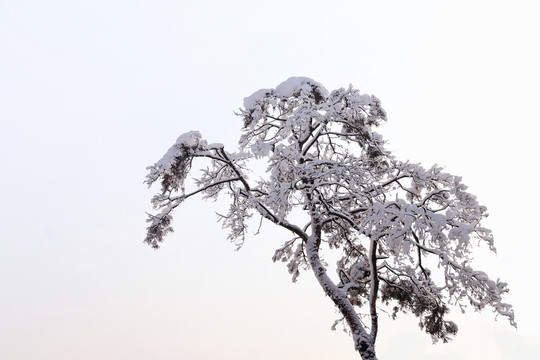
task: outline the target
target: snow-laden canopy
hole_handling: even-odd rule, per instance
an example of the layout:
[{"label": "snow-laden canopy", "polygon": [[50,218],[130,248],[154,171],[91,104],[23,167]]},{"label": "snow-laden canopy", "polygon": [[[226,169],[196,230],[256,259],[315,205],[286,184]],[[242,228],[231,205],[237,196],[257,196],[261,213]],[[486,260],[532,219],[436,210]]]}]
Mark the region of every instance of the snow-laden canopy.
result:
[{"label": "snow-laden canopy", "polygon": [[[394,317],[401,311],[410,312],[418,317],[420,327],[434,338],[446,341],[457,332],[457,325],[446,318],[452,305],[464,310],[469,306],[479,311],[488,306],[515,325],[512,307],[502,301],[502,295],[509,290],[505,282],[492,280],[483,272],[473,268],[471,255],[475,245],[484,244],[495,250],[491,232],[481,225],[488,212],[467,189],[460,177],[449,174],[436,165],[428,168],[395,158],[385,149],[383,137],[373,130],[387,118],[376,96],[364,94],[351,87],[328,91],[316,81],[303,77],[292,77],[274,88],[259,90],[244,99],[244,106],[238,114],[244,120],[238,153],[227,152],[221,144],[208,144],[197,131],[182,134],[161,160],[149,168],[148,185],[160,180],[162,188],[152,201],[159,213],[150,216],[146,242],[156,248],[171,229],[172,211],[186,199],[197,194],[211,199],[223,191],[231,197],[229,213],[220,216],[223,225],[230,230],[229,239],[242,245],[246,234],[247,220],[255,214],[289,231],[292,236],[274,253],[274,261],[284,261],[295,281],[302,269],[311,269],[327,295],[333,300],[350,330],[356,347],[364,359],[374,359],[379,307],[387,305]],[[195,180],[196,188],[186,192],[183,184],[194,162],[205,158],[211,162]],[[330,276],[320,254],[329,249],[339,249],[341,255],[336,265],[336,274]],[[246,171],[254,159],[267,161],[267,171],[247,179]],[[362,322],[362,312],[370,318],[368,323]]]}]

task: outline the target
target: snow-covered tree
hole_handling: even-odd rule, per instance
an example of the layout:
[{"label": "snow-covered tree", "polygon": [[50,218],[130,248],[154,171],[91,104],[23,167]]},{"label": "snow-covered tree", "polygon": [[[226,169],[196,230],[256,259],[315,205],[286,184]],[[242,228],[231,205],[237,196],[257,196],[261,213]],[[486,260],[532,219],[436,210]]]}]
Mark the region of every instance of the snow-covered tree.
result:
[{"label": "snow-covered tree", "polygon": [[[378,310],[387,306],[394,319],[399,312],[409,312],[419,318],[419,326],[435,340],[448,341],[457,331],[457,324],[447,319],[450,306],[480,310],[488,306],[515,325],[512,307],[502,301],[502,295],[508,291],[506,283],[490,279],[484,272],[474,269],[471,264],[471,250],[482,242],[495,252],[492,233],[480,224],[488,214],[457,176],[446,173],[438,166],[426,168],[414,163],[399,161],[385,149],[383,138],[373,130],[387,118],[376,96],[362,94],[351,87],[328,92],[322,85],[309,78],[293,77],[273,89],[262,89],[244,99],[244,105],[238,114],[244,122],[237,152],[228,152],[222,144],[208,144],[197,130],[183,134],[161,159],[150,167],[146,182],[149,186],[158,180],[162,189],[151,199],[157,214],[149,215],[146,242],[156,249],[171,230],[172,211],[187,199],[199,194],[206,198],[215,198],[222,192],[230,197],[229,212],[218,217],[230,232],[228,238],[241,246],[247,233],[247,220],[255,214],[290,232],[291,236],[274,254],[273,260],[285,262],[294,282],[301,271],[310,269],[325,292],[335,304],[352,336],[355,348],[364,360],[376,358],[375,345],[378,329]],[[184,182],[194,163],[201,161],[201,172],[194,179],[194,189],[185,189]],[[329,273],[330,266],[324,261],[323,251],[337,250],[339,254],[334,276]],[[266,162],[267,170],[253,175],[254,163]]]}]

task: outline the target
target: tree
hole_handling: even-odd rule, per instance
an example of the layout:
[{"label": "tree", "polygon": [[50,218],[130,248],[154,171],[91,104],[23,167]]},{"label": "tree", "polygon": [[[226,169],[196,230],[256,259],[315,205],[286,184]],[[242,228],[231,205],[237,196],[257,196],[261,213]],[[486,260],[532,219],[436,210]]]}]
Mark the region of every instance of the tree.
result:
[{"label": "tree", "polygon": [[[157,214],[149,215],[146,242],[156,249],[171,230],[172,211],[190,197],[200,194],[205,198],[215,198],[224,191],[230,198],[230,208],[218,218],[230,232],[227,238],[241,246],[247,233],[247,220],[255,214],[290,232],[291,236],[274,254],[273,260],[285,262],[295,282],[301,270],[311,269],[325,293],[335,304],[352,336],[355,348],[363,360],[376,359],[375,345],[378,329],[378,309],[389,306],[394,319],[399,312],[410,312],[419,318],[419,326],[435,340],[447,341],[458,332],[456,324],[448,319],[449,306],[481,310],[488,306],[515,326],[513,308],[502,301],[502,295],[509,291],[505,282],[491,280],[486,274],[471,267],[471,250],[482,242],[495,252],[492,233],[480,224],[488,214],[457,176],[450,175],[437,165],[427,169],[418,164],[396,160],[385,148],[382,136],[373,130],[387,118],[376,96],[362,94],[351,87],[330,92],[312,79],[292,77],[273,89],[262,89],[244,99],[244,105],[238,114],[244,121],[238,152],[227,152],[222,144],[208,144],[196,130],[183,134],[161,159],[149,168],[146,183],[161,182],[161,191],[151,199]],[[194,180],[194,189],[188,192],[183,185],[194,163],[205,159],[209,163]],[[335,279],[331,277],[322,253],[330,249],[339,251]],[[268,168],[253,181],[247,174],[256,162],[265,162]]]}]

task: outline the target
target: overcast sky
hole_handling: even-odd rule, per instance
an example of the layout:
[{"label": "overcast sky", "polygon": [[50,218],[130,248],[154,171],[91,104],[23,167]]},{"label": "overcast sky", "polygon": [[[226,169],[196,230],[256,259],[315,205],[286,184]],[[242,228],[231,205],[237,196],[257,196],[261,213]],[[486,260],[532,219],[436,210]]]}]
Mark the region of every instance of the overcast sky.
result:
[{"label": "overcast sky", "polygon": [[270,262],[274,251],[287,237],[267,224],[236,253],[213,214],[225,204],[191,200],[176,214],[175,231],[157,252],[142,243],[152,192],[144,186],[145,167],[157,161],[181,133],[198,129],[209,142],[221,142],[234,151],[242,122],[234,114],[244,98],[260,88],[274,87],[290,76],[309,76],[331,89],[352,85],[379,97],[390,119],[380,131],[398,157],[431,166],[434,162],[461,176],[491,213],[486,225],[494,230],[498,255],[480,252],[476,265],[510,284],[508,299],[515,307],[518,331],[488,311],[482,314],[452,312],[461,331],[452,343],[432,345],[430,338],[418,329],[416,320],[402,316],[395,322],[383,315],[377,346],[380,359],[540,359],[540,318],[538,311],[538,199],[538,102],[540,81],[538,35],[540,31],[536,1],[362,1],[272,1],[0,0],[0,358],[13,360],[116,359],[147,360],[358,359],[348,334],[329,330],[337,314],[311,274],[305,272],[294,285],[284,265]]}]

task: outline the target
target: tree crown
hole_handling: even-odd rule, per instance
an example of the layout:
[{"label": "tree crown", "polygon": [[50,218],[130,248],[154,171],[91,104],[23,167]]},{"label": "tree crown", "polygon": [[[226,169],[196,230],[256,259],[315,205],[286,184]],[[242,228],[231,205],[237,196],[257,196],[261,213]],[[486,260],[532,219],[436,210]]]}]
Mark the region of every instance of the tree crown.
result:
[{"label": "tree crown", "polygon": [[[146,242],[156,248],[171,229],[171,213],[183,200],[200,193],[206,198],[214,198],[222,191],[231,197],[229,212],[218,217],[229,231],[229,239],[241,246],[247,231],[246,219],[255,214],[290,231],[292,237],[276,250],[273,260],[285,262],[295,281],[301,269],[313,268],[319,264],[309,251],[314,249],[317,254],[324,248],[340,250],[334,291],[343,295],[351,306],[357,309],[371,308],[371,317],[376,316],[377,301],[392,307],[394,318],[399,311],[410,312],[420,318],[420,326],[435,339],[446,341],[457,332],[457,326],[446,319],[449,304],[463,308],[469,305],[479,311],[488,305],[515,325],[512,307],[502,301],[502,295],[508,291],[507,283],[492,280],[484,273],[471,267],[471,253],[475,244],[484,243],[495,252],[491,231],[480,225],[488,212],[467,189],[459,177],[446,173],[439,165],[425,168],[418,164],[398,160],[387,151],[382,136],[374,131],[387,117],[376,96],[362,94],[352,87],[329,91],[311,78],[289,78],[274,89],[262,89],[244,99],[244,106],[237,114],[244,121],[238,152],[226,152],[222,144],[209,144],[195,131],[181,135],[161,160],[149,168],[146,183],[161,182],[161,191],[151,200],[158,213],[150,216]],[[195,180],[196,189],[185,192],[184,182],[195,160],[206,157],[211,162]],[[251,162],[263,160],[268,168],[254,181],[248,175]],[[376,321],[371,322],[373,343],[376,333]],[[308,248],[313,238],[313,249]],[[344,319],[353,327],[344,313]]]}]

